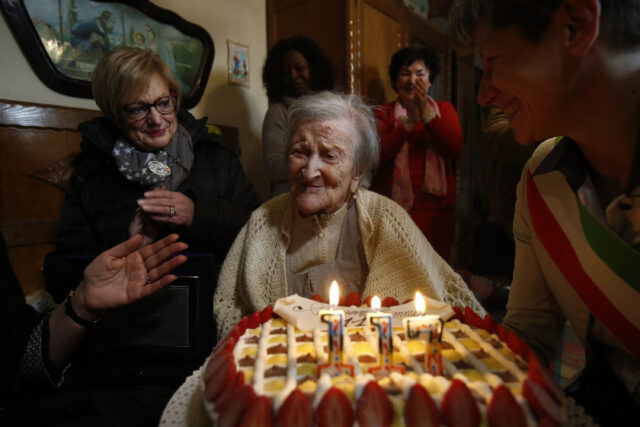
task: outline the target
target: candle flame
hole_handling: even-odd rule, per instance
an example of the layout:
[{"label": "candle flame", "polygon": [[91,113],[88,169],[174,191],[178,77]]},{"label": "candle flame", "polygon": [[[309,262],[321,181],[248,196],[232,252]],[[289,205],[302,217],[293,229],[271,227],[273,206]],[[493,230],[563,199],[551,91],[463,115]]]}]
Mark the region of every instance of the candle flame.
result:
[{"label": "candle flame", "polygon": [[379,297],[374,295],[371,301],[371,308],[374,310],[379,310],[381,307],[381,302]]},{"label": "candle flame", "polygon": [[419,291],[418,292],[417,290],[416,295],[414,302],[415,304],[415,308],[418,313],[424,313],[426,310],[426,305],[425,301],[423,297]]},{"label": "candle flame", "polygon": [[334,305],[332,306],[338,305],[339,301],[339,287],[336,281],[335,280],[331,283],[330,292],[330,305]]}]

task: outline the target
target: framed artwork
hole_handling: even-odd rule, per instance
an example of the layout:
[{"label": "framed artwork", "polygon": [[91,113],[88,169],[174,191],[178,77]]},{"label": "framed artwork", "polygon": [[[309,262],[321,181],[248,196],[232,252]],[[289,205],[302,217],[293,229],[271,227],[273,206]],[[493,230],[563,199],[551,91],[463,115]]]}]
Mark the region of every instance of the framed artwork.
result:
[{"label": "framed artwork", "polygon": [[240,85],[249,88],[249,47],[227,39],[228,47],[228,85]]},{"label": "framed artwork", "polygon": [[91,98],[91,78],[93,70],[104,54],[113,49],[124,46],[134,46],[155,51],[173,71],[183,90],[183,104],[187,109],[195,106],[201,98],[211,70],[215,51],[212,39],[204,28],[188,22],[173,12],[158,7],[146,0],[0,0],[0,4],[18,44],[36,74],[50,89],[63,94],[78,97]]}]

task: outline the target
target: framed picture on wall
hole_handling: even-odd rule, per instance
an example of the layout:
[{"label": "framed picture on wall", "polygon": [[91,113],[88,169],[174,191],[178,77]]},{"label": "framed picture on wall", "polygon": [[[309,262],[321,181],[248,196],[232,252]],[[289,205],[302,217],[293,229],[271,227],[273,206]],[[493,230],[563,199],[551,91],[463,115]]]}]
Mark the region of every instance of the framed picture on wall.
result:
[{"label": "framed picture on wall", "polygon": [[195,106],[201,97],[209,77],[214,55],[214,45],[210,36],[204,28],[188,22],[169,10],[160,8],[145,0],[0,0],[0,4],[18,44],[37,76],[52,90],[67,95],[91,99],[91,78],[93,70],[104,54],[119,47],[130,46],[153,50],[173,71],[183,90],[183,105],[188,108]]},{"label": "framed picture on wall", "polygon": [[228,39],[228,85],[240,85],[249,88],[249,47],[232,41]]}]

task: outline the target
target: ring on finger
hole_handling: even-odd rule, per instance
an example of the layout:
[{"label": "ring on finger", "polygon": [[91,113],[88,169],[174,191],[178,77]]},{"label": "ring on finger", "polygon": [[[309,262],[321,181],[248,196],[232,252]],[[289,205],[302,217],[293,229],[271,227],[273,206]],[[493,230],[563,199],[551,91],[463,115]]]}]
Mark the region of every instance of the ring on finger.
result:
[{"label": "ring on finger", "polygon": [[174,206],[169,206],[169,216],[173,217],[174,216],[176,215],[176,210]]}]

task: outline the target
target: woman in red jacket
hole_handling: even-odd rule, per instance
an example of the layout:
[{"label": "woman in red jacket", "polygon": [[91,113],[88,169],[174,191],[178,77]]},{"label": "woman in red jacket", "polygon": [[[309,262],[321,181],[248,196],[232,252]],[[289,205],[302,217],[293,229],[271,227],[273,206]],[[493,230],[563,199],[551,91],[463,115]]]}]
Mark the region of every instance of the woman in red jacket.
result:
[{"label": "woman in red jacket", "polygon": [[405,208],[436,250],[445,260],[449,259],[451,246],[454,238],[456,187],[453,160],[460,155],[462,148],[462,132],[457,113],[451,103],[436,101],[427,94],[439,71],[439,61],[437,55],[428,49],[408,47],[397,51],[392,57],[389,73],[392,84],[399,96],[395,101],[381,105],[376,112],[381,143],[381,164],[372,183],[372,189],[391,198]]}]

